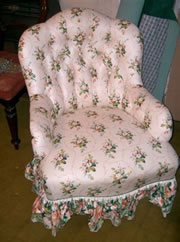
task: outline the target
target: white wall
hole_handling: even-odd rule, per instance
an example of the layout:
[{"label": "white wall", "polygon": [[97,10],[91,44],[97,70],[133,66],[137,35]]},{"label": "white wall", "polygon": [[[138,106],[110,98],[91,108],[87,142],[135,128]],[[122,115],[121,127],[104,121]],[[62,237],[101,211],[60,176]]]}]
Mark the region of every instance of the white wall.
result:
[{"label": "white wall", "polygon": [[178,18],[178,17],[180,10],[180,0],[176,0],[175,2],[174,9],[175,14],[177,18]]},{"label": "white wall", "polygon": [[[180,76],[180,70],[179,66],[180,60],[180,36],[179,39],[177,43],[175,55],[173,59],[168,86],[166,95],[165,100],[165,104],[169,109],[174,119],[180,121],[180,80],[179,82]],[[180,11],[178,18],[180,24]]]},{"label": "white wall", "polygon": [[116,17],[117,13],[120,3],[121,0],[59,0],[59,4],[60,4],[62,10],[67,8],[76,7],[84,7],[93,9],[104,14],[114,18]]}]

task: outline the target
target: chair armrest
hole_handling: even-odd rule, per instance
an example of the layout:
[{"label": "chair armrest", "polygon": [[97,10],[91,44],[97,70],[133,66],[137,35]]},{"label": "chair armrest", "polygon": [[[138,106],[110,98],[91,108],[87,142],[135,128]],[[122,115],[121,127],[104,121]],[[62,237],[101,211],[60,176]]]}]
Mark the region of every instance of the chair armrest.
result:
[{"label": "chair armrest", "polygon": [[139,85],[134,86],[130,85],[129,84],[126,88],[126,95],[129,103],[129,107],[127,110],[133,117],[137,119],[137,125],[145,130],[148,130],[154,138],[158,139],[160,141],[169,141],[172,135],[172,118],[170,113],[169,110],[154,97],[149,93],[146,89]]},{"label": "chair armrest", "polygon": [[54,112],[55,108],[53,103],[51,101],[48,96],[40,94],[36,95],[30,96],[30,127],[32,138],[32,144],[34,153],[40,156],[46,156],[53,146],[59,143],[61,139],[61,136],[57,134],[55,136],[54,131],[54,129],[56,125],[56,121],[54,117]]}]

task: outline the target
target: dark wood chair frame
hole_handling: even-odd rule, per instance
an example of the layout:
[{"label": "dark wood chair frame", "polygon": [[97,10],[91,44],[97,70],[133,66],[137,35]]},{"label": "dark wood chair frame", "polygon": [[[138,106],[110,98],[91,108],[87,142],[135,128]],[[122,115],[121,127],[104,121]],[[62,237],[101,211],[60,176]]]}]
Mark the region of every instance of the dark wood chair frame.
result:
[{"label": "dark wood chair frame", "polygon": [[17,95],[10,100],[4,100],[0,99],[0,102],[4,107],[5,112],[11,136],[11,143],[14,145],[15,149],[19,149],[20,140],[18,134],[18,122],[17,117],[16,104],[19,100],[19,99],[26,90],[26,87],[24,87]]},{"label": "dark wood chair frame", "polygon": [[[14,145],[15,149],[19,149],[20,140],[18,134],[18,122],[17,118],[16,105],[19,100],[19,99],[25,91],[26,89],[26,87],[24,87],[17,95],[10,100],[7,101],[7,100],[0,99],[0,103],[4,106],[5,110],[6,117],[11,135],[11,143]],[[47,17],[48,9],[48,0],[40,0],[40,7],[41,7],[40,11],[40,15],[38,20],[37,23],[40,23],[45,21]],[[4,35],[3,31],[0,30],[0,49],[3,50],[4,44]],[[28,27],[21,23],[13,25],[15,29],[16,28],[26,28]]]}]

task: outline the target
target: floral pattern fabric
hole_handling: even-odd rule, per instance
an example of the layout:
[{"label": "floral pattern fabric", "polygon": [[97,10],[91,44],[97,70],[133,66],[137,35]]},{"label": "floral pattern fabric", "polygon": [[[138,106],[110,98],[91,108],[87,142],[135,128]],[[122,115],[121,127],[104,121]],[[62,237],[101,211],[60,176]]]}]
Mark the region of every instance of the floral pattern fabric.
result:
[{"label": "floral pattern fabric", "polygon": [[[103,223],[105,219],[110,219],[113,225],[117,226],[121,223],[121,219],[125,216],[130,220],[135,216],[135,213],[138,202],[145,197],[149,197],[149,201],[154,204],[160,207],[163,215],[165,218],[169,212],[170,213],[175,196],[176,192],[177,184],[175,179],[174,179],[163,182],[156,183],[142,187],[126,194],[114,197],[105,197],[76,198],[53,201],[47,199],[45,194],[42,189],[39,196],[36,199],[33,205],[32,222],[42,222],[47,228],[52,230],[52,235],[56,237],[56,232],[65,225],[70,219],[73,214],[85,215],[89,215],[89,223],[88,223],[90,231],[97,232],[101,228]],[[98,187],[95,192],[98,193]],[[95,195],[94,193],[91,195]]]},{"label": "floral pattern fabric", "polygon": [[[42,160],[38,168],[41,172],[41,176],[46,178],[46,186],[47,198],[50,200],[63,199],[71,197],[87,197],[89,193],[89,189],[96,189],[95,184],[100,184],[97,196],[113,196],[122,194],[133,190],[137,188],[138,179],[144,181],[144,185],[166,180],[171,179],[174,175],[178,166],[176,154],[168,142],[161,142],[152,137],[134,118],[123,110],[111,107],[91,107],[78,109],[72,112],[65,112],[56,119],[57,123],[54,128],[54,132],[58,135],[50,134],[48,129],[43,131],[44,136],[48,138],[52,143],[53,148],[47,158]],[[39,190],[39,176],[34,176],[37,181],[37,186],[36,190]],[[69,188],[69,192],[64,192],[65,187]],[[28,177],[29,168],[26,173]],[[53,143],[56,138],[56,144]]]},{"label": "floral pattern fabric", "polygon": [[[141,67],[143,43],[140,33],[136,26],[127,21],[107,17],[90,9],[72,8],[56,14],[45,23],[32,26],[22,36],[19,43],[19,57],[30,99],[30,124],[34,157],[33,161],[28,164],[26,170],[26,177],[33,181],[33,187],[38,196],[33,206],[33,220],[41,220],[54,231],[65,224],[73,213],[92,215],[89,225],[92,231],[99,230],[104,218],[110,218],[114,224],[118,225],[122,216],[132,217],[138,200],[147,194],[154,203],[167,207],[166,196],[175,197],[175,185],[174,178],[179,164],[177,155],[172,147],[168,142],[172,134],[172,119],[169,111],[143,88],[141,78]],[[168,210],[162,210],[165,214],[169,212],[173,199],[168,199]],[[101,202],[101,197],[105,197],[107,202]],[[128,194],[134,190],[133,196]],[[92,202],[87,202],[89,198]]]}]

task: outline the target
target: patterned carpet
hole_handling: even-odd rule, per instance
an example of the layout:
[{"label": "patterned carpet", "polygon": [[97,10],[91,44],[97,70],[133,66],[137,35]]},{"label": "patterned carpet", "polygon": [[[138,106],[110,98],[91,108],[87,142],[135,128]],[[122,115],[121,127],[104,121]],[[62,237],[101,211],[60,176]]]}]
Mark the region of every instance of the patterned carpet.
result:
[{"label": "patterned carpet", "polygon": [[[31,222],[31,210],[32,204],[35,198],[35,194],[31,192],[31,183],[24,178],[24,172],[25,166],[32,158],[31,140],[29,130],[29,106],[28,97],[23,96],[17,106],[19,122],[19,133],[21,140],[19,152],[11,145],[9,132],[5,118],[3,107],[0,105],[0,133],[1,137],[0,142],[0,188],[1,192],[0,207],[0,242],[47,242],[54,241],[71,242],[91,242],[113,242],[117,241],[124,242],[180,242],[180,190],[178,190],[172,211],[166,219],[163,218],[160,209],[153,204],[149,203],[147,199],[141,200],[137,208],[136,215],[132,221],[129,221],[125,218],[123,218],[122,223],[119,227],[113,227],[110,221],[105,221],[105,222],[101,230],[97,233],[90,232],[87,224],[88,220],[88,216],[73,216],[69,223],[64,228],[58,232],[56,238],[52,237],[51,232],[48,230],[41,224]],[[170,141],[180,156],[180,122],[175,122],[173,139]],[[180,184],[180,170],[177,175],[178,184]]]}]

